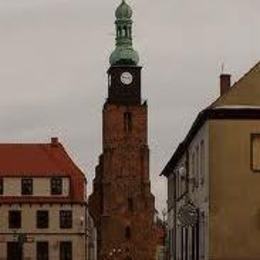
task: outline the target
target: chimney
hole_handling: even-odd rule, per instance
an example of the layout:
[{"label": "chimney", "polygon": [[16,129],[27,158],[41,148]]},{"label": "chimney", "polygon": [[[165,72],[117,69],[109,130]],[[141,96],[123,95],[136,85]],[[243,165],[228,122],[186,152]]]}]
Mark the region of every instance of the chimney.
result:
[{"label": "chimney", "polygon": [[229,74],[221,74],[220,77],[220,93],[221,97],[223,95],[230,89],[231,85],[231,75]]},{"label": "chimney", "polygon": [[51,143],[52,147],[58,147],[59,143],[59,141],[58,137],[52,137],[51,139]]}]

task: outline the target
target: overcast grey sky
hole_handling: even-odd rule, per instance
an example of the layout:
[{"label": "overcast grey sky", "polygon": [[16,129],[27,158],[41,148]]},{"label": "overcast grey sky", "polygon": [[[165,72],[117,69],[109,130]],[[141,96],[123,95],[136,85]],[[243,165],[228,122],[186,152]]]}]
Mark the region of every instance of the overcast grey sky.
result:
[{"label": "overcast grey sky", "polygon": [[[47,142],[51,136],[59,136],[74,159],[86,173],[90,185],[94,174],[94,169],[101,151],[101,111],[107,92],[106,71],[108,67],[108,57],[114,47],[114,11],[121,0],[0,0],[0,83],[1,89],[0,106],[0,142]],[[231,72],[235,81],[254,65],[260,57],[260,0],[127,0],[134,8],[135,34],[135,45],[141,56],[141,63],[144,67],[143,74],[143,96],[149,101],[149,140],[151,151],[151,175],[153,192],[156,196],[156,204],[159,211],[164,207],[166,198],[166,181],[159,174],[179,143],[184,137],[197,113],[215,99],[219,94],[218,79],[221,69],[221,64],[225,63],[225,72]]]}]

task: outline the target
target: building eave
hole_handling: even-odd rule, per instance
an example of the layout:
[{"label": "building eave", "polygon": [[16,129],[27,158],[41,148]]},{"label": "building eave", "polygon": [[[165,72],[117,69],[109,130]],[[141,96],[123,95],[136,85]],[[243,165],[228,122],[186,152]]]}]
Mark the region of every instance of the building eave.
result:
[{"label": "building eave", "polygon": [[180,143],[178,147],[169,161],[159,176],[164,176],[168,177],[171,174],[173,174],[173,171],[179,161],[200,129],[206,121],[211,120],[232,120],[230,119],[237,120],[260,120],[260,107],[248,106],[227,106],[223,107],[216,107],[214,108],[210,107],[200,112],[196,119],[192,125],[186,137],[182,143]]}]

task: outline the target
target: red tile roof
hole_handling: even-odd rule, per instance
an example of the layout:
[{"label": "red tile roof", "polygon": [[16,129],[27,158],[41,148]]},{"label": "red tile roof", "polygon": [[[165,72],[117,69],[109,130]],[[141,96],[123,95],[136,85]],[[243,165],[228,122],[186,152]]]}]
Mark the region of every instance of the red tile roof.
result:
[{"label": "red tile roof", "polygon": [[[78,202],[80,203],[85,201],[86,178],[82,171],[78,168],[69,156],[62,145],[57,138],[52,138],[52,142],[47,144],[0,144],[0,177],[45,177],[56,176],[69,177],[71,181],[70,192],[70,196],[67,198],[54,197],[50,198],[40,198],[34,197],[22,198],[16,197],[11,201],[32,202],[50,201],[52,200],[65,202],[65,201],[73,203]],[[0,197],[0,202],[5,202],[8,198],[4,197]]]}]

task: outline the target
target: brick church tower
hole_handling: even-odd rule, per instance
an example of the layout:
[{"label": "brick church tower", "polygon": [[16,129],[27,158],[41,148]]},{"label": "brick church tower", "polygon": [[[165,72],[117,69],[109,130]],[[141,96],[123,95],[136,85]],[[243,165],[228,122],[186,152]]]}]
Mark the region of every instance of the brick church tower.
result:
[{"label": "brick church tower", "polygon": [[110,58],[110,67],[108,71],[108,97],[103,109],[103,153],[98,164],[93,185],[93,192],[89,200],[89,207],[97,226],[98,248],[98,259],[147,260],[155,259],[156,233],[153,221],[154,217],[154,198],[150,190],[149,167],[149,151],[147,137],[147,102],[142,103],[141,92],[141,68],[138,64],[139,60],[138,53],[132,48],[132,9],[123,1],[116,11],[116,48]]}]

